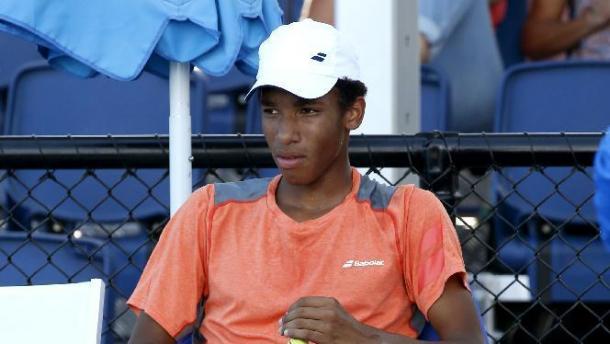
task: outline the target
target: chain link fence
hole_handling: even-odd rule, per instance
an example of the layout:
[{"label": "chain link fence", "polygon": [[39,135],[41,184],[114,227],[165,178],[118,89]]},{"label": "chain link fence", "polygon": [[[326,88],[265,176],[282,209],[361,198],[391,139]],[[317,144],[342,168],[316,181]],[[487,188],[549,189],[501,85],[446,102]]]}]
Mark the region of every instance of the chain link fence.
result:
[{"label": "chain link fence", "polygon": [[[560,134],[477,134],[426,133],[421,135],[353,136],[350,143],[350,160],[362,172],[386,184],[418,183],[438,196],[454,219],[461,242],[474,296],[486,327],[489,343],[610,343],[610,253],[603,250],[592,204],[594,190],[590,166],[602,133]],[[76,136],[54,137],[35,136],[31,137],[0,137],[0,285],[23,285],[72,282],[102,278],[107,284],[103,337],[105,343],[126,343],[136,318],[125,304],[168,218],[169,211],[168,140],[167,136]],[[256,135],[194,135],[192,140],[194,188],[208,183],[239,180],[276,173],[263,137]]]}]

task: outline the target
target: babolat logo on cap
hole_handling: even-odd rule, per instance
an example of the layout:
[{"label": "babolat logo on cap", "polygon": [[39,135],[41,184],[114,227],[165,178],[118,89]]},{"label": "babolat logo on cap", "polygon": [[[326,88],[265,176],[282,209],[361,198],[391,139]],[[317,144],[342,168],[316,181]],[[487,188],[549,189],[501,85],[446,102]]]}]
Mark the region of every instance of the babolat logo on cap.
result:
[{"label": "babolat logo on cap", "polygon": [[315,55],[311,57],[311,59],[319,62],[323,62],[325,59],[327,55],[324,53],[320,52]]}]

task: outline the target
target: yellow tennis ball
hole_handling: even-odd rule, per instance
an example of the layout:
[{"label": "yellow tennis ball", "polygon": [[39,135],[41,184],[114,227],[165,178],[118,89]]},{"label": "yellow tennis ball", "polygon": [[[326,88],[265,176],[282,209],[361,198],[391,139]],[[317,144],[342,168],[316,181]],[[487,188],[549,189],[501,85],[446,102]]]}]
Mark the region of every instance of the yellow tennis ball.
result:
[{"label": "yellow tennis ball", "polygon": [[309,344],[307,343],[309,342],[305,341],[298,339],[291,338],[289,341],[289,344]]}]

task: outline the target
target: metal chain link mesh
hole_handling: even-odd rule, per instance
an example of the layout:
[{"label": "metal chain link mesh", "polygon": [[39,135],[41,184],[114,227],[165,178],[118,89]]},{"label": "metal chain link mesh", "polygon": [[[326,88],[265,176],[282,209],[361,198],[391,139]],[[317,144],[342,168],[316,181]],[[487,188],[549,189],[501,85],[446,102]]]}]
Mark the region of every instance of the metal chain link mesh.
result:
[{"label": "metal chain link mesh", "polygon": [[[371,147],[367,138],[363,154],[369,161],[360,171],[383,183],[394,185],[415,182],[435,192],[455,221],[471,283],[471,288],[485,324],[489,342],[514,343],[610,343],[610,253],[602,250],[592,202],[594,190],[590,163],[583,163],[581,147],[563,134],[569,154],[563,154],[562,161],[550,164],[537,160],[550,150],[536,143],[517,152],[529,159],[516,158],[511,165],[496,156],[489,137],[483,135],[478,138],[480,155],[488,157],[483,162],[469,163],[464,161],[466,155],[454,154],[456,144],[451,137],[437,133],[421,141],[408,139],[382,152]],[[135,167],[138,162],[131,161],[122,168],[75,168],[15,168],[4,166],[0,173],[1,196],[0,209],[0,285],[24,285],[83,281],[95,277],[103,279],[107,285],[103,338],[106,343],[126,343],[136,317],[125,305],[168,218],[168,169]],[[194,188],[210,183],[241,180],[276,173],[268,164],[259,164],[245,137],[233,136],[235,145],[227,149],[239,150],[245,167],[216,167],[194,168]],[[398,165],[385,163],[391,154],[399,154],[403,162]],[[206,143],[202,139],[193,143],[206,151]],[[83,158],[77,150],[68,160]],[[167,155],[166,149],[160,145],[158,154]],[[214,157],[210,153],[201,164],[206,164]],[[0,161],[8,154],[0,148]]]}]

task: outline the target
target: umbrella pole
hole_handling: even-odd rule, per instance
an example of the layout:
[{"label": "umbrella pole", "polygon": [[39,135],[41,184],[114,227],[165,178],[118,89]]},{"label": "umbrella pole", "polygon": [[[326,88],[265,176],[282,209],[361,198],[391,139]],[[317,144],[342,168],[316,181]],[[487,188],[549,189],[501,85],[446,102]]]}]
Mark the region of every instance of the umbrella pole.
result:
[{"label": "umbrella pole", "polygon": [[190,88],[190,67],[189,63],[184,63],[170,62],[169,85],[170,101],[169,134],[170,143],[169,147],[170,155],[170,208],[172,216],[186,200],[192,192],[191,142]]}]

